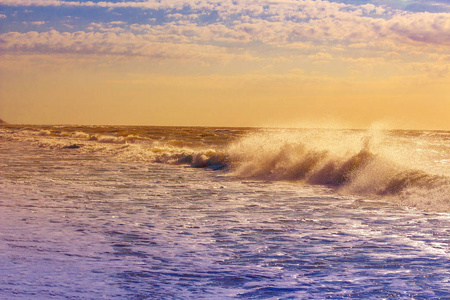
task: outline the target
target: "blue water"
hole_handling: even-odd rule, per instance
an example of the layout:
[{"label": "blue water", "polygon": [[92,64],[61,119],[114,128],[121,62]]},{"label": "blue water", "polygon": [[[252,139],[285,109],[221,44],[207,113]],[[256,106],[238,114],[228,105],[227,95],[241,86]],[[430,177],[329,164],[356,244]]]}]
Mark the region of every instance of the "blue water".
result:
[{"label": "blue water", "polygon": [[[307,184],[298,181],[270,180],[238,176],[229,169],[193,168],[188,164],[157,163],[123,154],[125,143],[112,141],[101,143],[87,139],[26,133],[4,131],[0,139],[0,298],[7,299],[328,299],[448,299],[450,295],[450,216],[447,211],[411,207],[392,196],[385,198],[345,192],[328,185]],[[63,148],[74,143],[81,144],[81,148]]]}]

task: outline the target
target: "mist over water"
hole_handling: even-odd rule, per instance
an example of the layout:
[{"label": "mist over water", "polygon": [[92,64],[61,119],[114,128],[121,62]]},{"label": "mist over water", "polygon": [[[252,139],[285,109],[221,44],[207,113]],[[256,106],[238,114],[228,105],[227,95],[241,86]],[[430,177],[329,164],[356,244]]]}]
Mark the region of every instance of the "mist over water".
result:
[{"label": "mist over water", "polygon": [[0,216],[0,299],[51,299],[72,298],[95,299],[326,299],[376,299],[392,297],[398,299],[443,299],[450,294],[448,272],[450,268],[450,198],[450,132],[365,130],[168,127],[84,126],[8,126],[0,126]]}]

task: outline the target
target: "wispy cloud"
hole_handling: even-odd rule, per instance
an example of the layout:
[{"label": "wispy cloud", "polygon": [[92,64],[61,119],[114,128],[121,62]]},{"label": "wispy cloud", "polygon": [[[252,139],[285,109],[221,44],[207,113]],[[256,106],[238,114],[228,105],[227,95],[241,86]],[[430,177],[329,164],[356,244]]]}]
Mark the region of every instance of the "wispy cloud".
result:
[{"label": "wispy cloud", "polygon": [[[91,13],[80,14],[70,22],[66,18],[58,25],[51,19],[44,21],[40,19],[26,22],[35,26],[31,32],[28,27],[0,35],[0,48],[4,53],[17,55],[44,54],[108,55],[134,58],[144,57],[156,61],[183,61],[228,62],[243,60],[260,61],[266,59],[267,63],[299,60],[321,64],[337,61],[354,64],[359,59],[376,61],[382,59],[410,61],[414,52],[427,53],[431,51],[439,57],[425,59],[435,62],[450,51],[450,13],[413,12],[390,8],[385,5],[367,3],[359,5],[319,0],[270,0],[263,4],[256,0],[233,1],[229,0],[206,0],[140,1],[110,2],[43,0],[0,0],[1,5],[18,7],[41,6],[61,7],[105,8],[106,18],[93,18]],[[119,15],[111,13],[111,9],[125,13],[120,8],[132,8],[148,12],[146,22],[137,22],[132,18],[123,18]],[[53,27],[55,30],[43,31]],[[450,62],[444,61],[445,67]]]},{"label": "wispy cloud", "polygon": [[[134,101],[132,119],[135,111],[144,108],[164,119],[172,113],[185,116],[198,112],[192,120],[208,115],[204,107],[210,105],[220,114],[236,103],[243,120],[260,113],[259,121],[278,112],[283,121],[288,116],[297,117],[321,115],[325,107],[331,113],[341,112],[346,118],[366,119],[372,110],[378,117],[392,112],[392,103],[400,103],[395,114],[412,119],[422,115],[424,119],[441,115],[442,124],[448,124],[448,116],[443,113],[448,106],[450,70],[450,9],[448,0],[362,0],[87,0],[0,0],[0,72],[7,81],[2,93],[16,111],[21,111],[15,98],[30,104],[44,101],[54,108],[65,97],[75,104],[83,101],[110,108],[110,104]],[[154,110],[155,106],[171,108],[166,112]],[[123,105],[117,105],[116,115],[122,114]],[[404,114],[415,105],[414,113]]]},{"label": "wispy cloud", "polygon": [[40,26],[45,24],[48,22],[44,21],[37,21],[33,22],[28,23],[35,26]]},{"label": "wispy cloud", "polygon": [[31,53],[42,54],[69,54],[92,55],[114,55],[138,57],[146,57],[147,59],[162,60],[191,60],[214,61],[225,61],[239,57],[239,55],[228,53],[223,49],[219,47],[209,45],[181,44],[167,42],[165,43],[153,42],[153,36],[149,35],[135,35],[131,33],[121,34],[109,32],[104,33],[94,32],[77,32],[71,33],[52,30],[47,32],[8,33],[1,35],[0,44],[3,51],[10,53],[22,53],[27,54]]}]

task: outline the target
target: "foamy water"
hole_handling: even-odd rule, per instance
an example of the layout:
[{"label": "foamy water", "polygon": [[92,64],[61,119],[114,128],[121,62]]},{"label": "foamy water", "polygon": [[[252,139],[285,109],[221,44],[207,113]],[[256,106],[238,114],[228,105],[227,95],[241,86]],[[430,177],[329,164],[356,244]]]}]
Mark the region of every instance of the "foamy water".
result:
[{"label": "foamy water", "polygon": [[0,299],[139,299],[302,299],[347,298],[444,299],[450,295],[450,201],[449,196],[450,132],[255,129],[218,128],[2,126],[0,134]]}]

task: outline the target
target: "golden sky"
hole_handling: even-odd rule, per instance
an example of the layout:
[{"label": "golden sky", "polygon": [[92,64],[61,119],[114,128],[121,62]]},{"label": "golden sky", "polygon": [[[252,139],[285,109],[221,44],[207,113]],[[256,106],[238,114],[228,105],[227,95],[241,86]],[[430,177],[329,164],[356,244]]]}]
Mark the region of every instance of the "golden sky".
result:
[{"label": "golden sky", "polygon": [[436,1],[324,1],[298,0],[258,1],[254,0],[228,1],[200,0],[128,1],[0,0],[0,118],[10,123],[45,124],[193,125],[210,126],[330,126],[361,128],[381,123],[390,128],[450,130],[450,6],[446,0]]}]

